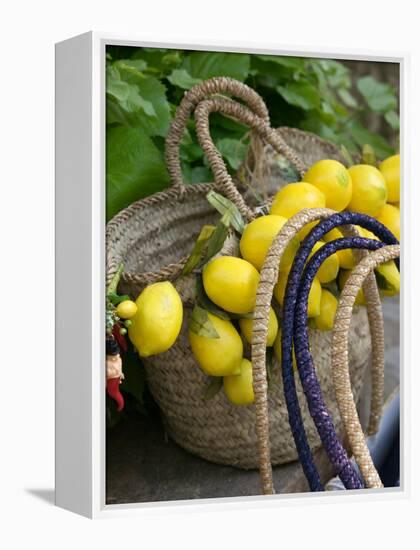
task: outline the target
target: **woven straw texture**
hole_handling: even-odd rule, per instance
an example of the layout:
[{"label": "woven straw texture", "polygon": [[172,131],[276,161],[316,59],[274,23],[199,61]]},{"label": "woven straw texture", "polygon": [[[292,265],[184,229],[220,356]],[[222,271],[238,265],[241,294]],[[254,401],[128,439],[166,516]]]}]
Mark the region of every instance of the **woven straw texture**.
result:
[{"label": "woven straw texture", "polygon": [[[180,336],[174,346],[165,353],[144,360],[149,388],[160,408],[169,434],[178,444],[195,454],[211,461],[248,469],[260,466],[255,406],[239,407],[230,404],[222,391],[208,402],[202,397],[210,380],[200,369],[191,352],[187,336],[187,325],[194,297],[194,276],[178,278],[183,266],[203,225],[215,223],[220,216],[208,203],[204,195],[212,188],[234,201],[246,219],[251,219],[257,214],[237,190],[227,172],[221,157],[215,150],[208,133],[208,114],[214,111],[222,112],[249,125],[255,133],[271,146],[276,155],[280,155],[294,165],[300,175],[309,164],[322,158],[340,158],[339,152],[333,145],[307,134],[288,129],[277,131],[270,128],[262,100],[249,88],[230,79],[222,78],[205,82],[186,93],[178,109],[166,141],[166,159],[173,186],[169,189],[135,203],[113,218],[107,225],[107,279],[111,278],[120,263],[124,263],[125,270],[119,289],[135,297],[148,284],[161,280],[172,280],[180,293],[185,307],[184,322]],[[268,419],[272,464],[281,464],[298,458],[289,425],[279,365],[275,363],[272,384],[268,392]],[[215,182],[183,186],[179,160],[179,144],[187,119],[195,109],[197,133],[215,177]],[[349,337],[349,359],[352,389],[356,402],[360,393],[365,371],[369,363],[371,346],[366,310],[360,307],[353,316]],[[339,412],[335,402],[330,361],[331,333],[310,330],[310,345],[325,401],[337,426],[339,422]],[[307,408],[304,396],[296,375],[298,396],[306,432],[312,449],[320,446],[320,440]],[[239,97],[249,108],[224,98],[203,99],[221,93]],[[222,254],[234,254],[238,243],[232,236],[222,250]],[[270,191],[271,196],[287,179],[279,177]],[[295,152],[304,150],[303,163]],[[297,146],[300,138],[305,142],[302,147]]]}]

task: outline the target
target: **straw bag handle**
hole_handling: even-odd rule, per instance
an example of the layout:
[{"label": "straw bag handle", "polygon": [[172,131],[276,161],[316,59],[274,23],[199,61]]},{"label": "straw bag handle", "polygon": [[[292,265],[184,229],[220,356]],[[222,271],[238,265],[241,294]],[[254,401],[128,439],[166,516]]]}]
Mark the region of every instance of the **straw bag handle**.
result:
[{"label": "straw bag handle", "polygon": [[196,107],[203,99],[216,94],[226,94],[240,99],[246,103],[250,109],[263,119],[269,121],[269,116],[267,108],[261,96],[251,88],[245,84],[232,78],[226,77],[216,77],[204,81],[196,85],[184,94],[184,96],[176,110],[175,115],[168,132],[165,143],[165,160],[170,176],[172,186],[181,190],[184,188],[179,151],[181,142],[188,120],[193,113]]},{"label": "straw bag handle", "polygon": [[[243,216],[248,220],[253,219],[254,213],[246,204],[229,174],[222,158],[211,140],[209,129],[208,118],[210,112],[219,112],[229,116],[249,126],[256,131],[257,138],[271,133],[267,141],[272,144],[276,151],[282,153],[295,165],[302,177],[305,171],[305,166],[294,151],[286,144],[279,134],[270,128],[267,109],[261,97],[252,89],[239,81],[223,77],[208,80],[191,89],[184,97],[180,104],[167,136],[165,147],[165,159],[170,174],[173,187],[182,191],[186,190],[182,178],[181,165],[179,155],[179,147],[188,117],[194,112],[197,124],[196,128],[197,136],[201,145],[206,144],[205,153],[208,159],[215,178],[216,188],[235,203]],[[225,98],[203,99],[209,95],[221,92],[230,93],[246,102],[250,109],[235,101]]]},{"label": "straw bag handle", "polygon": [[279,153],[283,154],[297,169],[302,178],[306,170],[303,163],[294,150],[290,148],[279,134],[271,127],[267,121],[257,116],[246,107],[239,103],[226,98],[212,98],[201,101],[197,106],[194,113],[196,124],[196,131],[198,139],[213,172],[217,188],[236,204],[246,219],[250,220],[255,217],[255,213],[245,204],[242,196],[237,189],[227,169],[223,159],[211,138],[209,126],[209,115],[214,112],[221,113],[230,117],[246,125],[255,131],[256,135],[271,145]]},{"label": "straw bag handle", "polygon": [[332,365],[333,380],[336,398],[345,429],[355,458],[368,488],[378,488],[383,487],[381,480],[374,465],[366,442],[352,394],[348,360],[348,339],[353,306],[358,292],[366,279],[374,269],[384,262],[398,258],[400,254],[400,245],[389,245],[371,253],[360,261],[353,270],[343,288],[340,297],[334,324],[332,342]]},{"label": "straw bag handle", "polygon": [[[263,494],[274,494],[270,453],[268,411],[266,371],[266,340],[268,329],[269,312],[275,284],[278,278],[280,260],[290,241],[309,223],[329,218],[337,212],[329,209],[305,209],[289,219],[274,239],[261,270],[254,314],[251,351],[252,357],[256,414],[256,428],[258,437],[261,483]],[[375,403],[382,403],[383,383],[381,385],[381,375],[375,372],[379,369],[383,374],[383,327],[379,296],[374,275],[370,273],[364,283],[363,288],[366,296],[372,344],[372,354],[374,358],[372,365],[372,402],[371,417],[378,414],[374,409]],[[353,226],[343,225],[342,230],[347,236],[360,236]],[[297,421],[300,425],[299,429],[303,430],[299,408]],[[359,250],[358,256],[364,257],[368,252]],[[312,458],[308,447],[308,464]],[[298,410],[300,404],[296,403]],[[379,345],[375,346],[376,341]]]}]

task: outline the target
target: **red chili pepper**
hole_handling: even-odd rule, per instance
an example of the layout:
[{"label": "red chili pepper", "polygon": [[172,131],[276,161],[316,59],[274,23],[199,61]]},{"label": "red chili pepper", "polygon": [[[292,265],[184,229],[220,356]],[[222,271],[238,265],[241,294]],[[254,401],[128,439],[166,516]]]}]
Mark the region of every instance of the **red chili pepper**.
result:
[{"label": "red chili pepper", "polygon": [[106,388],[109,396],[116,401],[118,407],[117,408],[118,412],[122,411],[124,407],[124,399],[119,389],[120,382],[120,378],[112,378],[107,380]]},{"label": "red chili pepper", "polygon": [[114,324],[113,329],[113,335],[121,349],[126,352],[127,350],[127,342],[123,335],[120,334],[120,325],[116,324]]}]

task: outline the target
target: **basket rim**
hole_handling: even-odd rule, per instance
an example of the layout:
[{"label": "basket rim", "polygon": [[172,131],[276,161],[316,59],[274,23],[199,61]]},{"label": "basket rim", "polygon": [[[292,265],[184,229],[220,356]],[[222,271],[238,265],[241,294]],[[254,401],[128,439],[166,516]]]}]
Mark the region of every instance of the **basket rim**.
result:
[{"label": "basket rim", "polygon": [[[215,188],[215,182],[207,182],[203,183],[192,184],[182,189],[170,187],[147,197],[139,199],[128,206],[115,215],[106,225],[106,232],[105,239],[107,256],[106,269],[106,278],[108,282],[117,270],[120,262],[116,261],[115,256],[111,254],[108,245],[112,238],[115,231],[120,227],[122,223],[126,222],[131,218],[139,211],[151,206],[167,202],[177,200],[181,200],[188,195],[203,195]],[[121,278],[126,281],[139,282],[157,281],[163,278],[172,279],[179,275],[189,256],[184,256],[178,261],[170,264],[158,270],[138,273],[123,272]]]}]

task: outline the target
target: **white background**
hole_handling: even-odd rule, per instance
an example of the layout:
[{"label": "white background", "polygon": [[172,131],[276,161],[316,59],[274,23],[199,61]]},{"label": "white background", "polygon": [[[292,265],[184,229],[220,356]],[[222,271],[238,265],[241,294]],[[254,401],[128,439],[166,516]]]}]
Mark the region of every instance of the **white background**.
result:
[{"label": "white background", "polygon": [[[406,236],[419,235],[417,210],[419,202],[418,158],[419,140],[420,59],[418,18],[414,12],[415,2],[359,1],[346,2],[313,0],[288,2],[211,0],[207,2],[122,0],[16,1],[3,4],[0,35],[1,73],[0,164],[1,306],[1,353],[2,387],[0,399],[1,442],[0,451],[1,544],[5,548],[128,548],[132,547],[209,548],[256,548],[268,544],[280,548],[302,548],[307,544],[314,548],[364,548],[372,544],[379,549],[400,547],[413,548],[418,544],[419,492],[419,401],[416,397],[420,387],[416,354],[406,354],[407,368],[411,370],[412,403],[411,498],[352,503],[310,505],[307,501],[267,508],[241,510],[179,513],[174,510],[141,517],[92,522],[51,506],[53,482],[54,290],[53,251],[54,67],[54,43],[87,30],[101,30],[141,39],[192,41],[229,40],[271,43],[280,47],[307,46],[308,50],[326,47],[411,53],[412,81],[410,109],[410,147],[405,149],[412,159],[410,197],[405,206],[412,210],[412,224],[405,228]],[[409,273],[418,280],[419,269],[415,249],[418,239],[412,239]],[[414,283],[410,289],[413,314],[417,308],[418,292]],[[77,362],[77,335],[73,335],[75,346],[74,357]],[[414,343],[418,327],[410,326]]]}]

